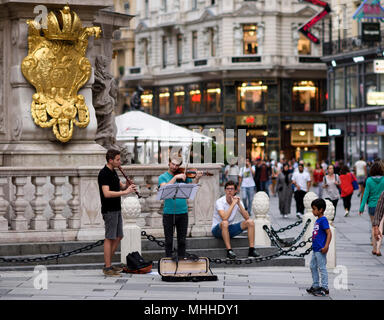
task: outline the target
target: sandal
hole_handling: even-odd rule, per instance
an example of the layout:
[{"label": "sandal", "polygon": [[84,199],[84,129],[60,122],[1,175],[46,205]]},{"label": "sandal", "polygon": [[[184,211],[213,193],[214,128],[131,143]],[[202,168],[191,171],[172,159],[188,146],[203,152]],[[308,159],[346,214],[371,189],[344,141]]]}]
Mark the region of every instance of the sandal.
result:
[{"label": "sandal", "polygon": [[378,254],[374,251],[372,251],[372,255],[376,255]]},{"label": "sandal", "polygon": [[379,252],[375,254],[378,256],[382,256],[383,255]]}]

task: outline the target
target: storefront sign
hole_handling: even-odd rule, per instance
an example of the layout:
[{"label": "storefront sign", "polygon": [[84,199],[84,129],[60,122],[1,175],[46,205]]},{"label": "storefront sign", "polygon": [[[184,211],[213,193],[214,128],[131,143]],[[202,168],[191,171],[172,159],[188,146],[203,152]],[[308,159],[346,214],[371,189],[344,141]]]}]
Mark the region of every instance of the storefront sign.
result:
[{"label": "storefront sign", "polygon": [[316,36],[312,34],[309,30],[311,28],[317,23],[325,17],[331,10],[328,3],[323,1],[317,0],[303,0],[303,1],[311,3],[315,5],[320,6],[324,8],[321,12],[312,18],[305,24],[299,28],[299,32],[303,33],[305,36],[313,42],[317,44],[321,43],[320,42],[320,41]]},{"label": "storefront sign", "polygon": [[374,73],[384,73],[384,59],[379,59],[381,60],[375,60],[373,61]]},{"label": "storefront sign", "polygon": [[353,19],[357,19],[359,21],[362,19],[380,19],[384,18],[384,9],[380,4],[380,0],[365,0],[358,8],[353,16]]},{"label": "storefront sign", "polygon": [[365,42],[380,42],[381,40],[380,23],[363,22],[362,25],[362,41]]},{"label": "storefront sign", "polygon": [[327,135],[327,130],[326,132],[327,126],[325,123],[315,123],[313,126],[313,130],[315,138],[316,137],[326,137]]},{"label": "storefront sign", "polygon": [[328,132],[328,136],[340,136],[341,134],[341,129],[329,129]]},{"label": "storefront sign", "polygon": [[367,95],[367,104],[370,105],[384,105],[384,92],[368,92]]}]

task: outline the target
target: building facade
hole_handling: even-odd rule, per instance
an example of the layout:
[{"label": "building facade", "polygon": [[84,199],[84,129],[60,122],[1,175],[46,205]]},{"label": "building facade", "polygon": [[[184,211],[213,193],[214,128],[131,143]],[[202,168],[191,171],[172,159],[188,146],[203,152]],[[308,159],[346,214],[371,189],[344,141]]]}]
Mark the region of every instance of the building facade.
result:
[{"label": "building facade", "polygon": [[331,20],[333,33],[324,45],[324,56],[322,60],[327,63],[327,80],[329,96],[327,110],[323,113],[327,116],[330,130],[331,130],[329,154],[330,159],[341,159],[352,164],[362,156],[366,159],[371,161],[378,157],[383,157],[383,135],[382,124],[384,113],[384,75],[379,66],[384,63],[383,56],[383,43],[382,39],[383,29],[379,20],[372,18],[364,18],[364,12],[376,11],[372,8],[361,8],[360,19],[356,18],[362,1],[356,1],[338,0],[333,3],[333,11],[331,15]]},{"label": "building facade", "polygon": [[[144,89],[141,99],[143,109],[147,112],[188,128],[209,129],[213,136],[216,129],[247,129],[247,154],[253,159],[257,157],[276,158],[283,156],[287,159],[301,157],[304,152],[313,152],[319,160],[327,158],[327,138],[315,136],[314,123],[324,123],[327,119],[322,113],[326,107],[326,65],[320,60],[323,46],[314,44],[298,32],[298,28],[317,13],[317,7],[300,2],[288,0],[255,1],[235,0],[225,1],[203,0],[166,0],[160,1],[146,0],[136,2],[135,57],[135,66],[125,69],[124,83],[131,96],[138,85]],[[310,30],[320,38],[329,26],[321,23]]]}]

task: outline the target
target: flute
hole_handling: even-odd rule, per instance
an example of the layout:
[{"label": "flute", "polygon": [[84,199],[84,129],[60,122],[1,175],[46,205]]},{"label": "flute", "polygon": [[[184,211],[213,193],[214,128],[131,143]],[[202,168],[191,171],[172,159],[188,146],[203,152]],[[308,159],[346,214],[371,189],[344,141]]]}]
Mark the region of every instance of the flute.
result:
[{"label": "flute", "polygon": [[[132,180],[129,179],[124,172],[121,167],[120,165],[118,168],[126,180],[127,182],[127,186],[131,185],[132,184],[133,184]],[[138,198],[141,198],[141,196],[136,190],[135,192]]]}]

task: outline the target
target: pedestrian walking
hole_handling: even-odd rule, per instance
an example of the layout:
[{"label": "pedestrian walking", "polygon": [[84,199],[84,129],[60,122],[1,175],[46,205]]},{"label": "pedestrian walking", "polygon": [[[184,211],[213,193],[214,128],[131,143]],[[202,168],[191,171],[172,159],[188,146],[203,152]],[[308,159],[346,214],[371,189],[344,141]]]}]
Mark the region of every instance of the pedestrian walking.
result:
[{"label": "pedestrian walking", "polygon": [[255,184],[254,180],[255,170],[255,166],[252,165],[249,158],[246,158],[246,166],[241,168],[240,170],[239,177],[239,184],[241,188],[241,194],[243,202],[245,206],[245,210],[249,212],[251,215],[252,203],[255,191]]},{"label": "pedestrian walking", "polygon": [[343,199],[343,203],[345,211],[344,217],[346,217],[349,215],[351,208],[351,201],[354,189],[354,182],[357,183],[356,177],[351,173],[348,166],[344,165],[343,166],[340,170],[340,182],[341,198]]},{"label": "pedestrian walking", "polygon": [[334,214],[333,220],[331,221],[334,221],[336,214],[338,201],[340,197],[339,184],[340,186],[340,179],[339,175],[334,173],[334,167],[333,165],[329,165],[327,170],[327,174],[324,176],[323,183],[323,187],[324,191],[323,195],[324,199],[327,199],[331,201],[335,209]]},{"label": "pedestrian walking", "polygon": [[364,160],[364,158],[362,155],[359,160],[355,163],[354,168],[357,181],[359,185],[359,189],[358,196],[362,195],[364,193],[365,183],[365,182],[367,178],[367,164]]},{"label": "pedestrian walking", "polygon": [[298,171],[294,172],[292,178],[292,182],[295,188],[294,195],[294,196],[296,203],[296,215],[300,220],[304,214],[304,205],[303,201],[305,194],[309,191],[311,184],[311,179],[309,173],[304,171],[304,165],[303,163],[299,163],[298,167]]},{"label": "pedestrian walking", "polygon": [[[372,165],[369,172],[371,176],[367,180],[365,189],[362,201],[360,207],[359,214],[362,215],[364,211],[366,203],[368,206],[368,212],[371,222],[372,227],[373,225],[373,221],[378,200],[381,194],[384,190],[384,179],[383,175],[384,175],[383,165],[382,161],[375,161]],[[372,237],[372,245],[373,247],[372,254],[376,254],[377,246],[377,242],[375,238],[376,237]]]},{"label": "pedestrian walking", "polygon": [[313,187],[315,187],[316,192],[319,198],[322,198],[323,190],[323,179],[325,175],[325,172],[321,166],[319,162],[318,164],[317,162],[315,170],[313,172]]},{"label": "pedestrian walking", "polygon": [[271,172],[270,166],[269,168],[267,164],[264,160],[261,162],[260,169],[260,191],[264,191],[265,192],[269,195],[268,187],[268,183]]},{"label": "pedestrian walking", "polygon": [[273,196],[276,196],[277,190],[276,186],[277,182],[277,179],[279,174],[281,170],[279,168],[277,160],[276,162],[275,160],[271,170],[271,178],[272,182],[271,187],[271,191]]},{"label": "pedestrian walking", "polygon": [[372,225],[372,229],[373,237],[376,241],[376,250],[373,250],[373,252],[376,252],[377,257],[382,255],[380,251],[382,242],[383,229],[384,217],[384,192],[382,192],[377,204],[373,221]]},{"label": "pedestrian walking", "polygon": [[292,186],[292,174],[289,170],[289,166],[287,162],[283,167],[283,169],[278,175],[276,181],[276,191],[278,195],[279,201],[279,207],[280,213],[284,218],[288,218],[289,213],[290,215],[293,191]]},{"label": "pedestrian walking", "polygon": [[240,170],[237,164],[236,163],[235,159],[231,159],[229,164],[226,166],[225,171],[226,182],[229,181],[234,181],[237,185],[238,183],[238,181]]},{"label": "pedestrian walking", "polygon": [[324,296],[329,295],[328,282],[328,274],[326,266],[327,262],[326,256],[329,249],[329,245],[332,239],[332,235],[327,218],[323,215],[326,207],[325,200],[319,198],[311,202],[312,212],[317,219],[314,225],[312,236],[312,246],[313,252],[310,267],[313,282],[311,287],[305,290],[308,292],[316,296]]}]

